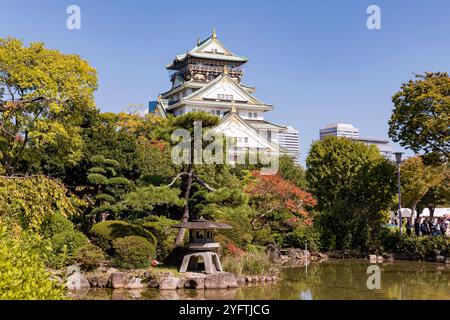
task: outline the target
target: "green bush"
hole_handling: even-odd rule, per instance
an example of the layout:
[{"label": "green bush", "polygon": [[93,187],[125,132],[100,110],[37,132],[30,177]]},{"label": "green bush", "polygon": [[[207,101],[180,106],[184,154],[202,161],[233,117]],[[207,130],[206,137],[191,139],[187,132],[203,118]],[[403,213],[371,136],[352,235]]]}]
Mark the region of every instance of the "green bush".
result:
[{"label": "green bush", "polygon": [[177,229],[172,228],[173,225],[179,223],[179,221],[169,219],[163,216],[150,216],[148,221],[143,224],[142,227],[153,234],[156,238],[158,244],[156,250],[157,254],[157,258],[162,260],[166,259],[171,252],[175,246],[175,241],[178,231]]},{"label": "green bush", "polygon": [[99,247],[92,244],[87,244],[89,245],[84,246],[77,250],[75,257],[77,262],[80,263],[82,269],[86,271],[90,271],[95,269],[100,266],[100,264],[106,260],[106,257],[103,251]]},{"label": "green bush", "polygon": [[34,243],[36,239],[21,239],[11,238],[6,228],[0,227],[0,300],[57,300],[64,299],[64,289],[50,279],[50,274],[46,271],[43,260],[34,247]]},{"label": "green bush", "polygon": [[144,237],[148,241],[154,246],[156,246],[156,239],[153,234],[141,227],[141,226],[117,220],[110,220],[95,224],[89,232],[92,238],[93,242],[101,248],[107,253],[111,255],[115,254],[114,253],[113,246],[113,241],[118,238],[121,238],[129,236],[137,236]]},{"label": "green bush", "polygon": [[75,252],[80,248],[88,244],[88,239],[84,234],[76,230],[74,224],[69,220],[60,214],[56,214],[46,219],[43,225],[42,232],[44,239],[51,247],[51,251],[47,255],[46,263],[48,267],[57,268],[61,268],[73,262],[75,257]]},{"label": "green bush", "polygon": [[382,239],[383,251],[386,253],[394,253],[412,259],[421,259],[432,258],[438,255],[449,256],[450,252],[450,238],[441,236],[431,237],[427,236],[421,237],[417,237],[414,235],[409,236],[405,235],[400,236],[397,231],[388,231],[383,234]]},{"label": "green bush", "polygon": [[118,238],[113,241],[113,247],[115,252],[114,259],[115,262],[118,266],[126,268],[144,268],[150,266],[150,260],[155,254],[155,246],[146,239],[146,238],[138,236],[126,236],[128,237]]}]

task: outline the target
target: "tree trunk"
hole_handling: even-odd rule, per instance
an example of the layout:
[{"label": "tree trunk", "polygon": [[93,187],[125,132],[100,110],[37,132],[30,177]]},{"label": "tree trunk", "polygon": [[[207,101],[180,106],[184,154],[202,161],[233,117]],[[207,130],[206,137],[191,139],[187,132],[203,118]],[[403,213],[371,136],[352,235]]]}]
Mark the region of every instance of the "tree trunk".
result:
[{"label": "tree trunk", "polygon": [[[189,206],[188,202],[189,200],[193,177],[193,166],[192,162],[189,166],[188,171],[188,175],[186,187],[184,195],[184,198],[186,202],[184,207],[182,219],[182,223],[188,222],[189,218]],[[176,246],[181,246],[183,243],[184,238],[186,230],[185,228],[180,228],[175,243]]]},{"label": "tree trunk", "polygon": [[432,206],[430,206],[428,207],[429,211],[430,218],[433,219],[434,215],[435,208],[433,204]]},{"label": "tree trunk", "polygon": [[411,208],[412,212],[411,211],[410,225],[414,226],[416,215],[415,217],[415,213],[417,205],[418,204],[414,203]]}]

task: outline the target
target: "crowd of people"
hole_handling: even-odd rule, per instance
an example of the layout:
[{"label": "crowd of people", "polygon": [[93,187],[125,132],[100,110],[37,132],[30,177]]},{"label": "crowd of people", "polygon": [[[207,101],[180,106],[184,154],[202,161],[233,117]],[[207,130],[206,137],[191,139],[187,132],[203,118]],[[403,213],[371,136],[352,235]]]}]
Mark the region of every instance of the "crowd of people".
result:
[{"label": "crowd of people", "polygon": [[[406,234],[410,236],[413,232],[417,236],[439,236],[443,235],[450,236],[450,226],[449,228],[450,221],[450,217],[446,216],[442,217],[437,217],[433,218],[427,217],[421,217],[415,220],[414,224],[411,223],[411,218],[406,218]],[[398,226],[398,221],[397,216],[391,219],[391,224]]]}]

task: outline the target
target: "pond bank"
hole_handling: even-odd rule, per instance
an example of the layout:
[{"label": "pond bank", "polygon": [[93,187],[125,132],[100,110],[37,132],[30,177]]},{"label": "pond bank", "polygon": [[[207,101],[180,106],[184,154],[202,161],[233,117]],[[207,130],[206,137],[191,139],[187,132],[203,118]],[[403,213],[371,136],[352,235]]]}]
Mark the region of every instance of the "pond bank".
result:
[{"label": "pond bank", "polygon": [[246,283],[246,285],[235,288],[198,290],[187,289],[167,290],[160,290],[152,288],[134,289],[123,289],[95,288],[72,291],[69,295],[75,299],[85,299],[118,300],[129,299],[152,300],[178,299],[213,300],[248,300],[259,299],[268,300],[291,299],[299,300],[342,299],[356,300],[361,299],[450,299],[450,265],[426,262],[404,261],[383,262],[379,264],[381,272],[381,288],[377,290],[371,290],[367,288],[367,269],[371,264],[368,259],[330,259],[320,263],[314,262],[292,267],[283,267],[278,282]]}]

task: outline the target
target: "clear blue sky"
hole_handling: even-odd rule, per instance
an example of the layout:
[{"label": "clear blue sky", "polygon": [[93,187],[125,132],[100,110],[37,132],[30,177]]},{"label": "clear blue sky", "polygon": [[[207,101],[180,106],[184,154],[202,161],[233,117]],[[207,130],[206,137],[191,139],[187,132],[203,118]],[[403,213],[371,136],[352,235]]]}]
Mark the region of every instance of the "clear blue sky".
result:
[{"label": "clear blue sky", "polygon": [[[43,41],[50,48],[56,48],[66,53],[77,53],[90,62],[98,71],[99,85],[95,100],[102,111],[121,111],[130,104],[145,104],[169,88],[170,83],[165,66],[178,54],[186,51],[195,45],[197,38],[207,38],[215,26],[219,38],[232,52],[250,57],[245,69],[244,83],[257,87],[256,97],[275,106],[275,110],[267,115],[267,119],[282,124],[289,124],[299,129],[301,137],[301,160],[305,159],[311,142],[318,138],[318,129],[326,125],[338,121],[351,123],[359,128],[362,136],[387,137],[387,124],[392,108],[391,97],[403,82],[424,71],[450,71],[450,0],[397,0],[381,1],[377,0],[283,1],[177,1],[136,1],[28,0],[0,0],[0,37],[11,36],[21,38],[26,42]],[[67,30],[66,25],[66,7],[72,4],[80,5],[82,16],[81,30]],[[368,4],[380,5],[382,30],[368,30],[366,26]]]}]

